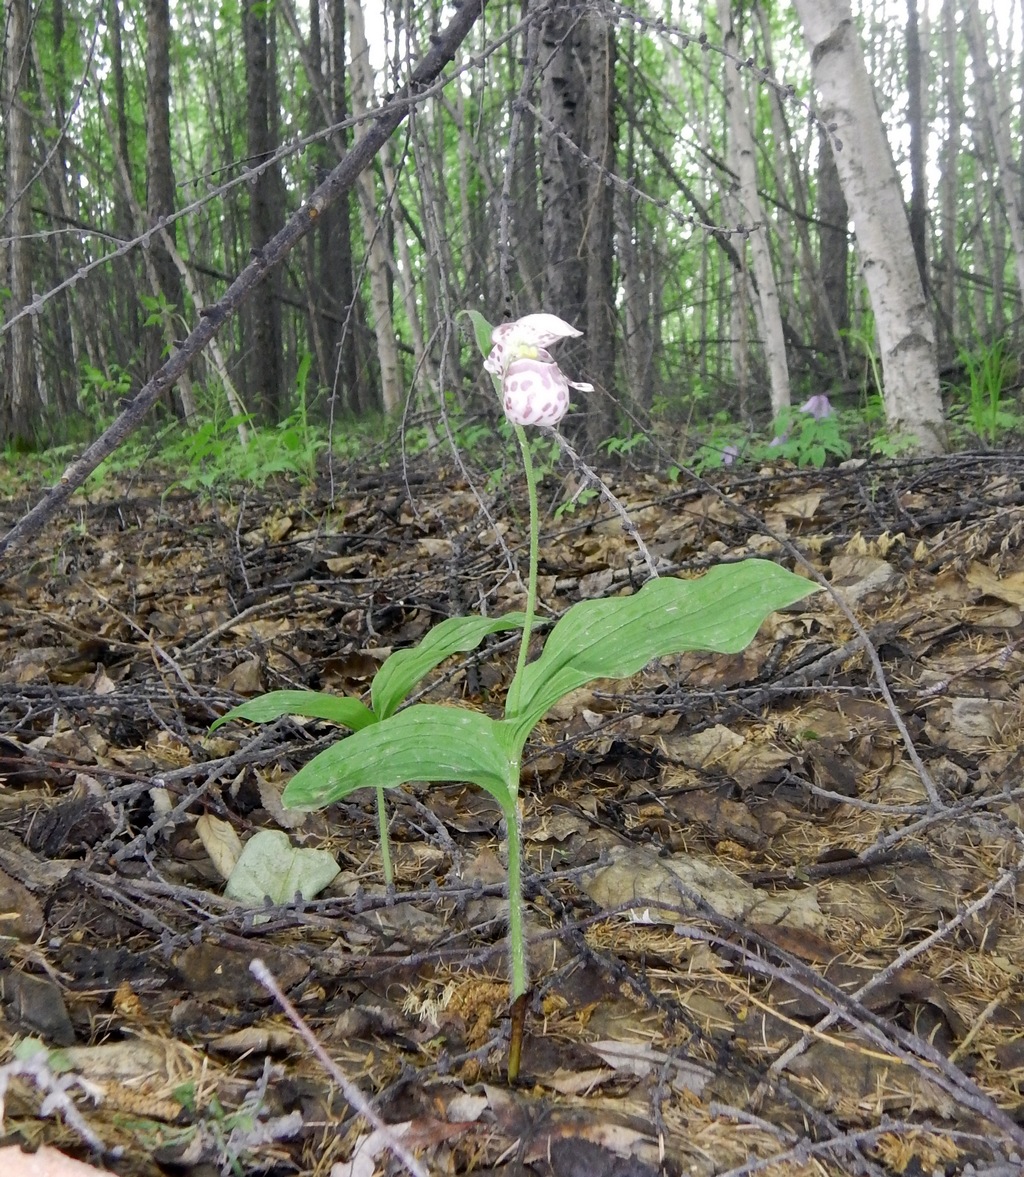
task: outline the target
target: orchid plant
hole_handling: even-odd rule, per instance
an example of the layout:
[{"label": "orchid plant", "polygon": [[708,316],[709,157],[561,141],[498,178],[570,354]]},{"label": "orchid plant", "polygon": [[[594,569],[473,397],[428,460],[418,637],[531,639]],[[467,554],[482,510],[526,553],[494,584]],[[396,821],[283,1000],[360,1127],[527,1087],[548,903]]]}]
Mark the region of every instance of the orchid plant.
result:
[{"label": "orchid plant", "polygon": [[[716,567],[697,579],[653,576],[639,591],[624,597],[580,601],[568,609],[549,631],[540,652],[531,660],[530,649],[536,615],[539,530],[537,482],[525,428],[556,425],[569,409],[569,388],[590,392],[593,386],[568,380],[548,349],[560,340],[582,334],[557,316],[539,312],[493,328],[477,312],[468,312],[485,363],[522,452],[530,510],[529,565],[525,610],[494,617],[452,617],[432,629],[417,647],[394,652],[382,665],[371,686],[370,703],[313,692],[278,691],[238,706],[216,722],[243,719],[266,722],[288,714],[329,720],[352,731],[311,760],[291,779],[282,796],[285,806],[303,809],[322,808],[366,787],[377,789],[382,847],[388,847],[383,791],[410,782],[472,782],[490,794],[502,809],[506,834],[509,953],[512,1011],[507,1077],[514,1082],[518,1075],[529,980],[522,896],[523,840],[520,789],[524,747],[538,723],[562,697],[597,679],[630,677],[655,659],[692,649],[734,654],[746,646],[768,615],[816,590],[808,581],[768,561],[754,560]],[[448,656],[476,648],[487,635],[510,629],[521,630],[517,661],[501,718],[456,706],[418,703],[399,709],[413,688]]]}]

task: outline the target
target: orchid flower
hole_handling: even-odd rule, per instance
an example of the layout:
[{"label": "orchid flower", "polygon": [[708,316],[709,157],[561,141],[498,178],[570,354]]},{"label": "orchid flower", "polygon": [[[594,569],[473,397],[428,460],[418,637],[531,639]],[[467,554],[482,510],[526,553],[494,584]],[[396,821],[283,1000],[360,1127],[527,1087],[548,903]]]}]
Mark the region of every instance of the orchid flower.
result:
[{"label": "orchid flower", "polygon": [[506,416],[513,424],[553,426],[561,420],[569,406],[569,388],[593,392],[593,385],[568,381],[547,347],[563,338],[579,337],[583,333],[552,313],[535,313],[493,328],[492,348],[484,363],[485,370],[501,379],[501,393]]},{"label": "orchid flower", "polygon": [[828,417],[832,414],[833,410],[827,395],[823,394],[817,394],[811,396],[805,403],[800,406],[800,411],[810,414],[816,420],[820,420]]}]

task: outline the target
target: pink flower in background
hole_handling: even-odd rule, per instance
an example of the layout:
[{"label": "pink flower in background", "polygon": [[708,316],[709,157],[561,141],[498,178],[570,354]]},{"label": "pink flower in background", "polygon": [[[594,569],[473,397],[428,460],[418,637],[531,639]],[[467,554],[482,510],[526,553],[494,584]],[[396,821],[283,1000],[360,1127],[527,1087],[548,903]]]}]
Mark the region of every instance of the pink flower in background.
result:
[{"label": "pink flower in background", "polygon": [[561,420],[569,406],[569,387],[584,391],[593,391],[593,385],[568,381],[555,360],[545,348],[561,339],[580,336],[582,332],[556,316],[548,313],[535,313],[495,327],[492,333],[492,349],[484,363],[485,370],[500,378],[503,406],[507,419],[518,425],[555,425]]},{"label": "pink flower in background", "polygon": [[735,445],[726,445],[722,451],[722,461],[723,465],[728,466],[732,465],[739,456],[739,448]]},{"label": "pink flower in background", "polygon": [[808,413],[817,420],[829,417],[833,411],[828,396],[823,394],[817,394],[810,397],[804,404],[800,406],[800,411]]}]

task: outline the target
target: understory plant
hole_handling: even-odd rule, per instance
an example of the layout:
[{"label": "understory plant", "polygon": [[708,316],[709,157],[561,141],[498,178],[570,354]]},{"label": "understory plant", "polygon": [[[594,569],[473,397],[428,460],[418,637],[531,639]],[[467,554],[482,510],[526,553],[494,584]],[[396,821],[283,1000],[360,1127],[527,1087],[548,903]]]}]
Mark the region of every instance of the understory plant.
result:
[{"label": "understory plant", "polygon": [[[494,328],[478,313],[469,311],[477,340],[522,454],[530,510],[529,565],[525,611],[496,617],[452,617],[431,630],[416,648],[395,652],[383,663],[370,689],[370,704],[318,693],[276,692],[236,707],[217,723],[236,718],[265,721],[289,714],[323,718],[350,728],[352,733],[321,752],[295,775],[284,790],[284,805],[300,809],[320,809],[367,787],[381,792],[411,782],[472,782],[495,798],[504,816],[507,860],[508,938],[513,1019],[508,1059],[508,1079],[515,1082],[519,1069],[528,975],[522,892],[523,841],[520,796],[521,765],[527,740],[544,715],[567,694],[595,680],[630,677],[654,659],[693,649],[733,654],[747,646],[768,614],[815,591],[813,584],[769,561],[752,560],[716,567],[697,579],[653,576],[639,591],[623,597],[581,601],[569,608],[546,635],[539,652],[531,660],[531,642],[536,622],[539,537],[537,478],[525,429],[530,426],[555,427],[569,407],[569,388],[588,390],[590,386],[569,382],[548,350],[557,340],[582,334],[556,316],[540,312]],[[474,649],[487,635],[509,629],[521,630],[517,661],[500,718],[461,706],[418,703],[398,709],[413,687],[449,654]],[[386,847],[386,825],[381,804],[381,839]]]},{"label": "understory plant", "polygon": [[1020,426],[1022,418],[1013,403],[1003,395],[1010,383],[1015,362],[1001,339],[988,346],[983,346],[975,351],[963,349],[958,358],[968,378],[964,411],[971,430],[989,445],[994,445],[1001,434]]},{"label": "understory plant", "polygon": [[814,394],[798,407],[785,408],[775,420],[773,437],[768,442],[742,437],[741,428],[724,416],[716,417],[711,434],[702,446],[693,466],[699,473],[729,465],[739,461],[758,462],[786,459],[801,467],[822,468],[830,457],[844,459],[850,457],[851,445],[843,434],[844,423],[825,394]]}]

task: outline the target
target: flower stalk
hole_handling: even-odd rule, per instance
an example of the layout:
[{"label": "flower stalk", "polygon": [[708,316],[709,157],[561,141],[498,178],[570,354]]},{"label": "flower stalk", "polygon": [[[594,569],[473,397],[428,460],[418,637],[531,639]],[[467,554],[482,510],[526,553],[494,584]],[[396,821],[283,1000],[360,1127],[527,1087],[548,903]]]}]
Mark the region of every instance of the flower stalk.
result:
[{"label": "flower stalk", "polygon": [[[532,630],[536,614],[539,555],[539,512],[536,470],[533,463],[529,442],[522,425],[514,424],[514,429],[521,453],[526,479],[529,504],[529,565],[525,614],[516,668],[506,699],[505,713],[507,717],[516,714],[519,704],[519,690],[523,672],[527,662]],[[518,790],[518,779],[514,787]]]}]

